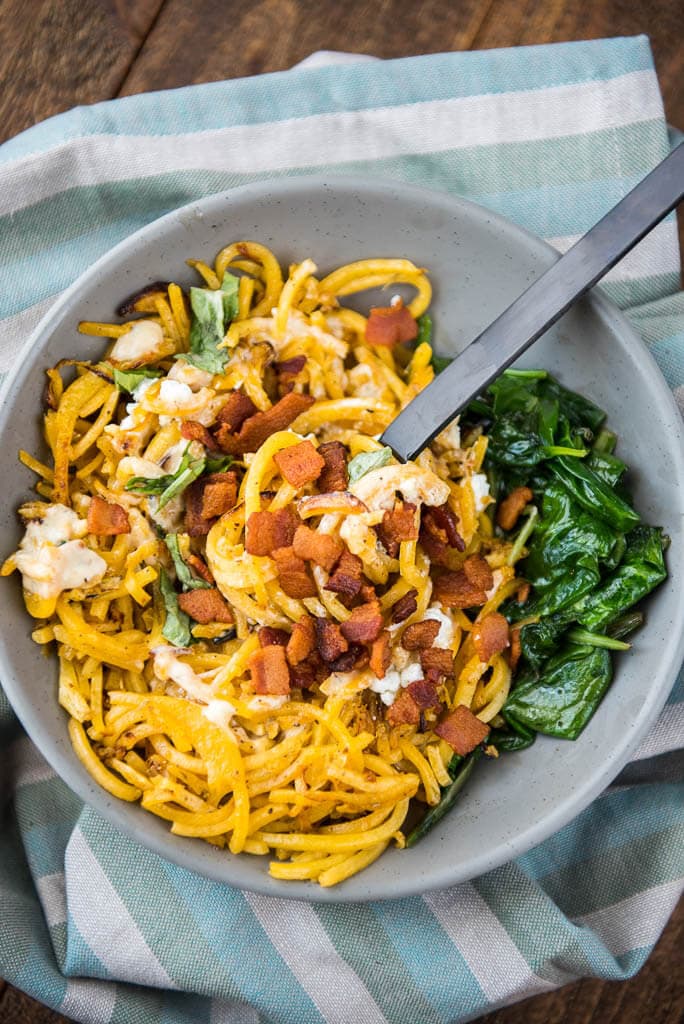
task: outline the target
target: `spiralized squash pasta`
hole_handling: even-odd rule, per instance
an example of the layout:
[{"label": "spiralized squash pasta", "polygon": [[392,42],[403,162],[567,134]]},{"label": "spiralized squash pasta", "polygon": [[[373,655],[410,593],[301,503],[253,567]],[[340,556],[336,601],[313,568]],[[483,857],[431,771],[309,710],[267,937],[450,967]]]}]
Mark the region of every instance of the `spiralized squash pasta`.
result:
[{"label": "spiralized squash pasta", "polygon": [[[453,424],[412,465],[399,465],[377,439],[393,418],[434,376],[431,346],[421,337],[432,290],[426,272],[406,259],[362,259],[321,276],[310,257],[283,272],[276,256],[257,241],[238,241],[223,248],[212,265],[189,259],[198,276],[197,288],[153,285],[126,302],[124,323],[80,323],[81,332],[111,342],[100,362],[77,360],[49,369],[44,431],[49,460],[21,452],[22,461],[37,474],[37,498],[20,507],[27,535],[2,572],[20,570],[36,643],[57,645],[59,669],[58,700],[69,716],[69,734],[79,760],[102,788],[167,820],[174,834],[197,837],[237,855],[268,856],[273,877],[331,886],[370,865],[390,844],[403,845],[409,809],[438,803],[453,760],[485,742],[511,688],[510,635],[496,609],[520,587],[506,544],[494,536],[483,461],[488,439],[477,431],[464,438]],[[365,315],[344,306],[344,298],[371,288],[387,288],[387,304]]]}]

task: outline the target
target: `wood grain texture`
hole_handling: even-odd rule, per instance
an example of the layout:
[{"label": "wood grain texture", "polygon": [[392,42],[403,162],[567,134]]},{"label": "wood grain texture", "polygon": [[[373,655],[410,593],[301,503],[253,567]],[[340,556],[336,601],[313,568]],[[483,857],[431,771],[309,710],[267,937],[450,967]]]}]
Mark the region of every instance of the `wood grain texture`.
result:
[{"label": "wood grain texture", "polygon": [[[681,0],[516,0],[423,0],[419,3],[393,0],[254,0],[0,0],[0,141],[61,110],[122,95],[285,69],[317,49],[344,49],[388,58],[443,51],[510,46],[643,33],[650,35],[669,120],[684,128],[684,49],[682,45]],[[585,980],[482,1017],[479,1024],[678,1024],[684,1019],[684,983],[681,970],[681,950],[684,943],[684,907],[681,903],[648,962],[636,978],[620,983]],[[68,1019],[44,1007],[0,979],[0,1024],[72,1024]]]},{"label": "wood grain texture", "polygon": [[78,104],[91,103],[115,96],[151,25],[163,0],[119,0],[115,3],[97,0],[0,0],[0,140],[10,137],[41,120]]}]

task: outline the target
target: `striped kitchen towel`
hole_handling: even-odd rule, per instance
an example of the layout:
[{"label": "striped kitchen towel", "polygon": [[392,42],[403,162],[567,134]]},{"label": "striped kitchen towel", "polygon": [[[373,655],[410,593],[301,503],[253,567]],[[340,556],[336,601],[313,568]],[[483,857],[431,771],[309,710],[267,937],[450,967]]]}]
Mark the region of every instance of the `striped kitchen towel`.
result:
[{"label": "striped kitchen towel", "polygon": [[[444,1024],[472,1019],[490,1009],[584,976],[623,979],[640,969],[682,890],[682,746],[684,742],[684,684],[681,678],[657,724],[618,781],[570,824],[528,854],[467,884],[415,898],[364,905],[315,905],[267,898],[215,884],[166,862],[124,837],[70,793],[26,739],[0,690],[0,738],[2,745],[0,860],[0,975],[75,1020],[96,1024],[321,1024]],[[62,289],[111,246],[138,227],[184,203],[255,179],[317,171],[353,172],[412,181],[474,199],[565,249],[667,153],[668,137],[648,40],[635,38],[294,69],[288,72],[129,98],[69,112],[31,129],[0,148],[0,371],[9,368],[21,343]],[[670,218],[612,272],[604,287],[636,323],[680,401],[684,398],[684,310],[675,225]]]}]

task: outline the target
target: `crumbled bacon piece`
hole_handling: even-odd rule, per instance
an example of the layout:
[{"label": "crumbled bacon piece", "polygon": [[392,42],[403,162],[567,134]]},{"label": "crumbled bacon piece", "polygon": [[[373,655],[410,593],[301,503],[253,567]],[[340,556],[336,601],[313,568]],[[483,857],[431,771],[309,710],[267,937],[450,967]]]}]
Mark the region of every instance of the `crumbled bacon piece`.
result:
[{"label": "crumbled bacon piece", "polygon": [[294,667],[309,657],[316,648],[316,633],[314,619],[307,615],[301,618],[294,626],[287,643],[286,653],[289,664]]},{"label": "crumbled bacon piece", "polygon": [[277,645],[271,645],[262,648],[252,654],[248,661],[253,686],[256,694],[285,695],[290,692],[290,674],[286,660],[284,647]]},{"label": "crumbled bacon piece", "polygon": [[387,630],[383,630],[378,637],[372,644],[369,664],[372,672],[380,679],[384,678],[387,669],[391,660],[390,639],[390,635]]},{"label": "crumbled bacon piece", "polygon": [[512,673],[516,670],[518,662],[522,654],[521,638],[520,636],[522,627],[518,626],[513,626],[510,631],[510,639],[509,662]]},{"label": "crumbled bacon piece", "polygon": [[307,360],[306,355],[299,355],[283,361],[275,363],[274,367],[277,375],[278,385],[278,391],[281,396],[289,392],[293,389],[295,380],[305,367]]},{"label": "crumbled bacon piece", "polygon": [[349,647],[349,643],[342,634],[339,625],[323,617],[317,617],[315,621],[317,648],[324,661],[329,662],[334,661],[347,651]]},{"label": "crumbled bacon piece", "polygon": [[410,342],[418,336],[418,324],[407,308],[399,303],[397,305],[386,307],[372,307],[366,326],[366,342],[370,345],[385,346],[390,347],[398,343]]},{"label": "crumbled bacon piece", "polygon": [[463,569],[469,581],[475,586],[485,591],[489,590],[493,587],[494,581],[492,571],[485,559],[481,555],[475,554],[468,557],[464,562]]},{"label": "crumbled bacon piece", "polygon": [[385,511],[382,523],[378,526],[377,531],[381,541],[392,558],[398,553],[398,544],[404,541],[418,540],[418,526],[416,518],[416,505],[406,502],[404,503],[397,503],[393,509]]},{"label": "crumbled bacon piece", "polygon": [[285,647],[289,641],[290,635],[286,630],[274,627],[264,626],[258,630],[258,639],[260,647],[264,647],[276,645]]},{"label": "crumbled bacon piece", "polygon": [[87,529],[89,533],[98,536],[112,536],[129,533],[131,529],[128,514],[121,505],[108,502],[96,494],[91,500],[88,510],[87,521]]},{"label": "crumbled bacon piece", "polygon": [[392,607],[392,611],[391,620],[393,624],[401,623],[414,614],[417,609],[417,589],[410,589],[407,593],[400,598]]},{"label": "crumbled bacon piece", "polygon": [[376,600],[359,606],[352,611],[350,617],[341,624],[341,632],[346,639],[353,642],[371,643],[377,639],[383,627],[383,619],[379,602]]},{"label": "crumbled bacon piece", "polygon": [[448,552],[448,546],[445,540],[440,538],[437,533],[432,530],[423,516],[419,537],[419,542],[421,546],[433,565],[445,565]]},{"label": "crumbled bacon piece", "polygon": [[316,586],[310,575],[305,562],[295,554],[292,546],[276,548],[271,555],[276,564],[281,588],[288,596],[299,599],[317,596],[317,590]]},{"label": "crumbled bacon piece", "polygon": [[196,480],[185,490],[185,531],[192,537],[207,536],[214,522],[202,516],[203,492],[202,480]]},{"label": "crumbled bacon piece", "polygon": [[494,612],[487,615],[474,626],[472,633],[473,644],[476,652],[482,662],[487,662],[496,654],[500,653],[510,645],[508,621],[498,612]]},{"label": "crumbled bacon piece", "polygon": [[206,624],[215,622],[231,624],[234,622],[234,617],[230,608],[217,588],[210,589],[196,589],[178,595],[178,605],[183,611],[200,624]]},{"label": "crumbled bacon piece", "polygon": [[397,696],[393,703],[386,711],[386,719],[393,726],[397,726],[406,724],[413,725],[417,725],[420,720],[420,708],[410,693],[407,688],[402,690]]},{"label": "crumbled bacon piece", "polygon": [[247,520],[245,535],[245,550],[250,554],[260,556],[271,555],[275,549],[288,547],[292,545],[299,520],[293,509],[285,508],[274,512],[266,511],[260,511],[252,513]]},{"label": "crumbled bacon piece", "polygon": [[299,488],[318,478],[325,464],[323,460],[310,440],[304,440],[298,444],[282,449],[273,456],[274,461],[278,467],[282,476],[292,487]]},{"label": "crumbled bacon piece", "polygon": [[211,584],[214,584],[214,578],[204,559],[200,556],[192,552],[184,556],[184,560],[192,569],[198,577]]},{"label": "crumbled bacon piece", "polygon": [[321,493],[343,491],[347,489],[348,484],[347,461],[347,449],[340,441],[330,441],[319,445],[318,452],[323,459],[325,464],[318,480],[318,486]]},{"label": "crumbled bacon piece", "polygon": [[457,754],[464,757],[485,740],[489,733],[489,727],[478,719],[465,705],[458,705],[455,709],[439,722],[434,731],[440,738],[445,740]]},{"label": "crumbled bacon piece", "polygon": [[407,691],[421,710],[439,707],[440,703],[437,688],[433,682],[427,679],[422,679],[413,682],[406,687]]},{"label": "crumbled bacon piece", "polygon": [[464,571],[454,572],[444,572],[434,580],[433,595],[434,599],[449,607],[460,608],[467,608],[482,605],[486,602],[486,594],[484,589],[473,584]]},{"label": "crumbled bacon piece", "polygon": [[531,489],[525,486],[521,486],[515,488],[507,497],[502,500],[497,509],[497,523],[503,530],[508,531],[512,530],[516,524],[519,516],[525,507],[533,498],[533,493]]},{"label": "crumbled bacon piece", "polygon": [[328,664],[329,672],[349,672],[353,669],[359,669],[368,663],[368,656],[364,646],[353,642],[345,653]]},{"label": "crumbled bacon piece", "polygon": [[431,647],[440,629],[440,623],[434,619],[427,619],[420,622],[414,623],[406,627],[402,636],[401,645],[407,650],[419,650]]},{"label": "crumbled bacon piece", "polygon": [[443,506],[436,506],[425,509],[423,517],[428,529],[442,531],[448,545],[462,552],[465,548],[465,543],[457,528],[457,517],[446,502]]},{"label": "crumbled bacon piece", "polygon": [[344,550],[344,543],[334,536],[320,533],[303,524],[297,528],[293,541],[294,552],[297,556],[308,561],[312,561],[329,572],[339,560]]},{"label": "crumbled bacon piece", "polygon": [[304,689],[310,689],[318,680],[318,674],[315,666],[311,661],[307,659],[290,668],[291,684],[293,688]]},{"label": "crumbled bacon piece", "polygon": [[454,656],[452,651],[448,649],[436,647],[431,647],[420,651],[420,660],[421,666],[426,673],[433,671],[439,675],[448,676],[452,674]]},{"label": "crumbled bacon piece", "polygon": [[531,589],[531,586],[529,582],[523,582],[519,588],[516,597],[517,603],[522,604],[526,602],[529,597]]},{"label": "crumbled bacon piece", "polygon": [[231,393],[219,412],[216,419],[216,425],[225,427],[231,432],[238,432],[245,421],[257,413],[258,409],[251,399],[240,391],[235,390]]},{"label": "crumbled bacon piece", "polygon": [[207,449],[214,452],[219,452],[221,449],[207,428],[202,424],[198,422],[190,420],[184,420],[181,426],[181,434],[183,438],[192,441],[199,441]]},{"label": "crumbled bacon piece", "polygon": [[234,507],[237,501],[238,487],[237,474],[232,471],[209,474],[201,479],[202,489],[202,497],[201,514],[204,519],[210,519],[219,517]]},{"label": "crumbled bacon piece", "polygon": [[362,563],[360,559],[345,548],[334,572],[329,579],[325,589],[351,597],[357,597],[363,585]]},{"label": "crumbled bacon piece", "polygon": [[217,440],[223,451],[233,454],[243,454],[249,452],[256,452],[266,439],[278,431],[285,429],[314,403],[314,397],[290,392],[284,396],[267,411],[256,413],[244,421],[238,433],[236,433],[224,424],[219,426]]}]

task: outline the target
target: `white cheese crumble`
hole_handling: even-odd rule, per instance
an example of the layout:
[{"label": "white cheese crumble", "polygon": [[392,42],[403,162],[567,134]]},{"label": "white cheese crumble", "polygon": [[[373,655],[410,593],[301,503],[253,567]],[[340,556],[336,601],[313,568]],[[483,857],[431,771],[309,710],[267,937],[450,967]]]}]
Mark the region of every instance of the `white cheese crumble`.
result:
[{"label": "white cheese crumble", "polygon": [[478,514],[486,508],[489,503],[490,492],[488,479],[485,474],[476,473],[471,476],[470,481],[475,501],[475,509]]},{"label": "white cheese crumble", "polygon": [[157,322],[143,319],[135,322],[129,331],[118,338],[111,352],[110,357],[117,362],[136,362],[151,361],[161,354],[164,342],[163,330]]},{"label": "white cheese crumble", "polygon": [[79,539],[87,533],[87,524],[70,509],[60,504],[49,507],[42,521],[33,521],[28,524],[15,559],[15,564],[22,574],[24,589],[45,598],[57,597],[62,591],[98,582],[105,574],[107,563]]},{"label": "white cheese crumble", "polygon": [[169,413],[183,409],[187,404],[193,400],[193,392],[187,384],[176,380],[165,378],[161,383],[159,393],[159,400],[167,409]]},{"label": "white cheese crumble", "polygon": [[179,359],[172,366],[167,375],[167,380],[176,381],[188,386],[193,392],[209,385],[212,381],[213,375],[207,371],[203,370],[188,363],[185,360]]},{"label": "white cheese crumble", "polygon": [[202,710],[204,717],[219,727],[232,734],[231,720],[235,712],[235,708],[229,701],[222,699],[210,700]]},{"label": "white cheese crumble", "polygon": [[175,649],[169,646],[154,648],[154,673],[162,681],[170,680],[183,689],[191,697],[209,704],[212,694],[212,687],[201,679],[190,666],[179,660]]},{"label": "white cheese crumble", "polygon": [[440,629],[433,643],[433,647],[450,649],[454,638],[454,629],[452,619],[442,611],[441,607],[437,606],[432,606],[425,611],[424,620],[435,620],[440,623]]}]

